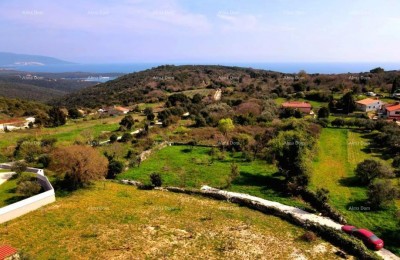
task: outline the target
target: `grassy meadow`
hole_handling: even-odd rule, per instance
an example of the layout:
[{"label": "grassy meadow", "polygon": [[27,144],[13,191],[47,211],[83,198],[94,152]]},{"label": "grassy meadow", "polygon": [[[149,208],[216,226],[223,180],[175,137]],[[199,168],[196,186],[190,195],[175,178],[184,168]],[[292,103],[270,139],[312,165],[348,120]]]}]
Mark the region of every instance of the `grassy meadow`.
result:
[{"label": "grassy meadow", "polygon": [[[163,185],[199,188],[203,185],[207,185],[250,194],[256,196],[300,207],[306,207],[305,203],[297,199],[283,195],[279,188],[283,181],[282,177],[278,176],[276,166],[257,160],[251,162],[247,162],[243,160],[240,153],[233,153],[226,152],[224,159],[220,160],[216,159],[212,161],[212,157],[209,154],[211,148],[207,147],[196,147],[192,148],[188,146],[170,146],[154,153],[138,167],[131,168],[126,172],[118,175],[118,179],[132,179],[144,182],[149,182],[149,175],[155,172],[161,174],[163,181]],[[234,180],[229,188],[227,186],[227,180],[231,170],[231,165],[234,161],[237,164],[240,172],[240,176]]]},{"label": "grassy meadow", "polygon": [[24,255],[40,259],[86,259],[90,255],[90,259],[193,259],[219,259],[223,258],[236,259],[287,259],[297,257],[304,259],[337,259],[336,250],[328,243],[318,238],[312,242],[303,242],[300,237],[305,231],[278,218],[232,204],[198,197],[159,191],[140,191],[133,187],[110,182],[98,182],[95,186],[74,192],[64,197],[58,197],[56,202],[0,226],[0,243],[13,245],[23,251]]},{"label": "grassy meadow", "polygon": [[[354,171],[358,163],[368,158],[373,158],[388,164],[390,163],[380,158],[378,153],[371,152],[367,147],[370,141],[364,134],[345,129],[324,128],[320,136],[318,156],[313,165],[314,170],[311,180],[311,188],[315,189],[324,187],[330,191],[330,204],[342,213],[351,224],[370,229],[378,235],[385,239],[391,250],[400,253],[400,248],[393,239],[395,232],[399,232],[395,216],[397,208],[395,204],[386,210],[372,211],[367,204],[367,188],[363,186],[359,186],[355,177]],[[358,207],[360,210],[355,210],[350,207]]]}]

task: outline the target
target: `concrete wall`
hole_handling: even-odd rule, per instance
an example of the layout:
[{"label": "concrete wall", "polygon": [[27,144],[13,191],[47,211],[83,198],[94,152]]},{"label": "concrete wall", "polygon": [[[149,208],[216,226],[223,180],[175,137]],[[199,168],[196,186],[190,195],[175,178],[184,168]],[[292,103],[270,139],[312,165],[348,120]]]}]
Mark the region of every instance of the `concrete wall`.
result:
[{"label": "concrete wall", "polygon": [[[29,168],[28,167],[27,171],[33,173],[37,178],[40,184],[41,184],[45,191],[41,193],[23,200],[17,202],[4,207],[0,208],[0,223],[3,223],[23,215],[26,214],[43,206],[51,203],[55,201],[55,193],[53,188],[47,177],[44,174],[43,169]],[[12,165],[8,164],[0,164],[0,168],[5,169],[10,169]]]}]

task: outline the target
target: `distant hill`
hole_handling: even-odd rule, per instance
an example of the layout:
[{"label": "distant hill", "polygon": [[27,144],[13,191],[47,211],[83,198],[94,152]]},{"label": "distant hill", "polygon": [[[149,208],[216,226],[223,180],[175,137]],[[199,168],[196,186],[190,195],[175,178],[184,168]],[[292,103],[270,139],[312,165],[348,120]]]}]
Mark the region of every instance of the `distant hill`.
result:
[{"label": "distant hill", "polygon": [[0,70],[0,96],[11,98],[17,98],[40,101],[48,101],[55,98],[59,98],[67,94],[98,83],[81,80],[90,77],[101,76],[109,76],[114,77],[119,76],[122,74],[111,73],[103,74],[79,72],[61,73],[36,73],[8,70]]},{"label": "distant hill", "polygon": [[53,65],[74,64],[71,62],[65,61],[51,57],[37,55],[19,54],[4,52],[0,52],[0,66],[6,67],[7,66],[33,66],[38,65],[36,66],[49,65]]},{"label": "distant hill", "polygon": [[258,69],[210,65],[185,65],[181,66],[165,65],[154,68],[121,76],[115,80],[83,89],[56,100],[52,104],[67,106],[74,106],[94,108],[106,105],[114,105],[118,104],[129,105],[142,102],[157,102],[165,100],[168,95],[178,92],[201,89],[207,89],[214,90],[219,88],[223,90],[222,98],[232,100],[247,99],[251,97],[264,99],[270,97],[284,97],[297,93],[308,94],[312,91],[320,91],[327,95],[346,89],[360,93],[376,87],[387,90],[391,87],[394,77],[399,76],[400,73],[395,71],[379,73],[350,73],[334,75],[320,74],[288,74]]}]

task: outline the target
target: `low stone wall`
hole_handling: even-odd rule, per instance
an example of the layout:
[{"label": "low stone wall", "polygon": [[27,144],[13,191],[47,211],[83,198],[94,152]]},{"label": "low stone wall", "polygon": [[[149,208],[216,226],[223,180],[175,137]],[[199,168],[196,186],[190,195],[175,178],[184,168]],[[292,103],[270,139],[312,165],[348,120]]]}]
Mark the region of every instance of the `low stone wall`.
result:
[{"label": "low stone wall", "polygon": [[[41,193],[17,202],[4,207],[0,208],[0,223],[3,223],[23,215],[26,214],[43,206],[51,203],[55,201],[55,193],[53,188],[47,177],[44,174],[43,169],[32,168],[28,168],[27,171],[32,173],[35,175],[45,191]],[[5,169],[11,169],[11,164],[0,164],[0,168]]]}]

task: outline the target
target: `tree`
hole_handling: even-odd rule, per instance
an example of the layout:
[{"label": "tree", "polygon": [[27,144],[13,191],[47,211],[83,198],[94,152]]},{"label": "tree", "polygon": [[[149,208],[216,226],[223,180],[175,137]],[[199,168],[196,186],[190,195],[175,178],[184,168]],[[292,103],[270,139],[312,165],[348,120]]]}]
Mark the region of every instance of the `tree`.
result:
[{"label": "tree", "polygon": [[129,133],[124,133],[121,138],[120,141],[124,143],[128,142],[128,141],[132,140],[133,136]]},{"label": "tree", "polygon": [[110,160],[108,166],[107,179],[115,179],[116,175],[122,172],[124,168],[124,164],[122,162],[115,160]]},{"label": "tree", "polygon": [[198,127],[205,127],[207,125],[206,121],[203,116],[199,115],[195,117],[195,126]]},{"label": "tree", "polygon": [[203,96],[201,94],[197,93],[193,96],[192,101],[192,103],[197,104],[201,102],[203,98]]},{"label": "tree", "polygon": [[153,112],[153,109],[150,107],[148,107],[144,109],[144,115],[146,116],[147,120],[152,121],[154,120],[155,116]]},{"label": "tree", "polygon": [[66,121],[66,116],[62,110],[60,108],[56,107],[52,107],[48,113],[49,117],[48,121],[46,126],[55,127],[62,126],[60,125],[65,125]]},{"label": "tree", "polygon": [[68,110],[68,114],[71,119],[77,119],[83,117],[83,114],[76,108],[71,108]]},{"label": "tree", "polygon": [[152,173],[150,176],[150,180],[153,186],[158,187],[162,186],[162,179],[160,174],[156,173]]},{"label": "tree", "polygon": [[19,151],[19,154],[29,163],[31,163],[35,161],[36,157],[40,155],[42,151],[42,148],[39,142],[34,140],[31,141],[29,140],[25,141],[20,145]]},{"label": "tree", "polygon": [[371,73],[383,73],[384,71],[384,69],[380,67],[376,67],[378,68],[371,69],[370,72]]},{"label": "tree", "polygon": [[347,92],[342,98],[341,100],[343,108],[343,112],[348,114],[353,112],[356,108],[356,104],[352,94],[351,92]]},{"label": "tree", "polygon": [[362,162],[358,164],[355,173],[361,184],[366,185],[371,184],[374,179],[380,177],[380,178],[385,177],[390,177],[394,176],[392,171],[387,167],[378,161],[371,159],[367,159]]},{"label": "tree", "polygon": [[391,94],[395,93],[397,91],[395,90],[400,90],[400,78],[399,76],[395,78],[392,84]]},{"label": "tree", "polygon": [[22,174],[21,173],[26,171],[27,167],[26,163],[22,161],[17,161],[13,163],[11,169],[13,171],[18,175]]},{"label": "tree", "polygon": [[112,134],[109,139],[111,144],[112,143],[113,143],[117,141],[118,137],[116,134]]},{"label": "tree", "polygon": [[134,125],[134,120],[132,116],[130,115],[126,115],[121,121],[119,124],[129,130],[131,130]]},{"label": "tree", "polygon": [[218,124],[218,128],[221,133],[225,136],[227,136],[229,132],[230,132],[234,129],[234,125],[232,119],[228,118],[224,119],[221,119]]},{"label": "tree", "polygon": [[397,198],[399,191],[393,185],[390,180],[378,180],[370,185],[368,188],[368,200],[371,205],[377,208],[381,208],[387,206]]},{"label": "tree", "polygon": [[239,168],[237,164],[236,163],[232,163],[231,165],[231,169],[230,173],[228,177],[228,184],[227,182],[228,189],[231,185],[231,184],[240,174]]},{"label": "tree", "polygon": [[345,125],[345,123],[344,119],[340,118],[336,118],[331,122],[332,126],[337,127],[341,127]]},{"label": "tree", "polygon": [[69,189],[75,189],[89,185],[94,181],[104,178],[106,176],[108,168],[108,160],[92,147],[79,145],[74,145],[67,147],[62,147],[58,148],[52,152],[50,168],[57,173],[59,178],[63,178],[64,182]]},{"label": "tree", "polygon": [[328,118],[330,114],[330,112],[328,108],[326,107],[321,107],[318,111],[318,116],[319,120],[321,118]]}]

